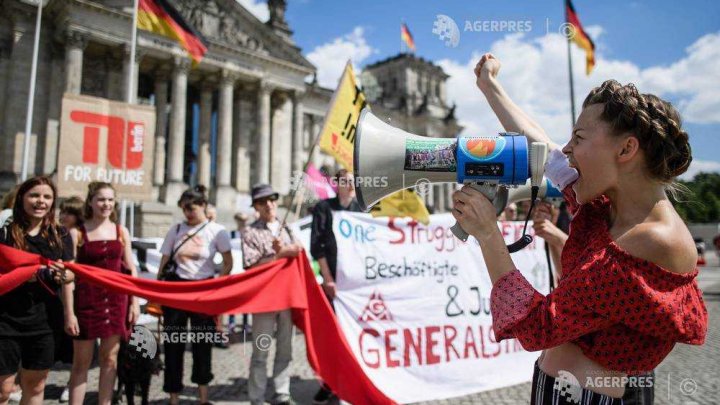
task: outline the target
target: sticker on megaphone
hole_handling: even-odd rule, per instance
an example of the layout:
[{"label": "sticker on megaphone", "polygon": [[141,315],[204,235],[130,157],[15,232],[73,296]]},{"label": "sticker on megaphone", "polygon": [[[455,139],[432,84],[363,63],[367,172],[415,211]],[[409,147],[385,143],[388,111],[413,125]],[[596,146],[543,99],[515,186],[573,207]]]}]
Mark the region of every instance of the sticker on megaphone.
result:
[{"label": "sticker on megaphone", "polygon": [[473,181],[486,181],[506,185],[523,185],[530,176],[529,169],[528,144],[526,137],[512,133],[505,133],[497,136],[475,137],[460,137],[455,139],[441,138],[415,139],[411,138],[405,139],[405,162],[404,169],[408,171],[443,172],[457,172],[457,183],[465,183]]}]

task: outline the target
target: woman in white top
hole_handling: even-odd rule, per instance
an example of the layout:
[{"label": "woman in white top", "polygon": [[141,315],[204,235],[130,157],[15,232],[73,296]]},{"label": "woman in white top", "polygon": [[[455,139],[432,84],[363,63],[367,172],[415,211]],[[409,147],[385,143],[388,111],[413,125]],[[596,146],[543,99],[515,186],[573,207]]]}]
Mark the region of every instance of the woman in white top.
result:
[{"label": "woman in white top", "polygon": [[[221,253],[223,260],[222,276],[228,275],[233,267],[229,234],[222,225],[208,220],[206,213],[207,204],[206,189],[203,185],[184,191],[177,204],[183,211],[186,220],[171,227],[166,236],[161,248],[162,256],[158,278],[176,282],[204,280],[214,277],[215,271],[213,258],[217,252]],[[213,378],[211,363],[211,350],[214,343],[223,337],[216,333],[214,317],[163,306],[164,328],[168,338],[165,342],[165,366],[163,391],[170,393],[170,404],[179,404],[179,394],[183,388],[183,360],[186,341],[192,341],[193,363],[191,381],[199,386],[199,399],[201,404],[208,403],[208,384]],[[189,319],[191,324],[190,332],[195,336],[182,336],[188,334],[187,325]]]}]

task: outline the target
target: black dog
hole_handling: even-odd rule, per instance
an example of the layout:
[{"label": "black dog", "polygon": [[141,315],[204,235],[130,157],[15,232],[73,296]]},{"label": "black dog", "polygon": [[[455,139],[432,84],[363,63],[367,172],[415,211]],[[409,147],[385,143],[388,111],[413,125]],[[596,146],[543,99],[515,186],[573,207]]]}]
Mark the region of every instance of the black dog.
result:
[{"label": "black dog", "polygon": [[128,405],[134,405],[134,397],[136,384],[140,386],[141,396],[141,405],[148,405],[149,391],[152,375],[157,375],[164,369],[163,364],[159,357],[159,353],[152,358],[147,358],[133,346],[129,345],[125,342],[121,342],[118,358],[117,374],[118,378],[118,385],[113,397],[113,405],[121,403],[123,387]]}]

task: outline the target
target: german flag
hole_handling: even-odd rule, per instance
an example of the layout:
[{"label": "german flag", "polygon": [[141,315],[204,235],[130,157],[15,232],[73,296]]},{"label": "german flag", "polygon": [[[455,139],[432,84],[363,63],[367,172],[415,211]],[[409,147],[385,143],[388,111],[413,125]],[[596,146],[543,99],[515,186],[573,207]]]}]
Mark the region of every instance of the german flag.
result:
[{"label": "german flag", "polygon": [[595,62],[594,54],[595,50],[594,42],[584,30],[581,24],[573,6],[571,0],[566,0],[565,2],[566,22],[572,25],[573,29],[571,33],[570,39],[578,45],[578,46],[586,51],[586,74],[589,75],[593,69]]},{"label": "german flag", "polygon": [[405,23],[402,23],[401,28],[401,39],[405,42],[409,49],[415,52],[415,45],[414,40],[408,28]]},{"label": "german flag", "polygon": [[199,63],[207,51],[207,43],[205,39],[185,21],[178,11],[165,0],[139,0],[138,13],[138,28],[145,30],[177,40],[188,52],[194,63]]}]

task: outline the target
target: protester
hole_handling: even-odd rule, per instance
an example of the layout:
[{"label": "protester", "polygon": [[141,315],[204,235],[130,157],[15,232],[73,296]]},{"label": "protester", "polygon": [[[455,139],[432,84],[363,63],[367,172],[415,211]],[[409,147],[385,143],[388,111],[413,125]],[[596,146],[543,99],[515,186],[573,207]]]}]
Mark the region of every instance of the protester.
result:
[{"label": "protester", "polygon": [[[354,177],[349,171],[342,169],[335,174],[334,180],[337,186],[337,196],[320,202],[314,207],[312,220],[310,248],[312,257],[318,262],[323,280],[322,287],[330,304],[334,308],[333,303],[336,293],[336,287],[335,283],[337,264],[337,246],[333,228],[333,211],[341,211],[362,212],[361,208],[355,197]],[[330,387],[323,383],[313,400],[315,404],[326,404],[334,395]]]},{"label": "protester", "polygon": [[513,203],[509,203],[511,204],[508,204],[500,215],[498,219],[498,220],[503,221],[516,221],[518,217],[518,209],[517,204]]},{"label": "protester", "polygon": [[2,203],[2,211],[0,211],[0,226],[2,226],[8,222],[12,219],[12,211],[17,191],[17,187],[13,187],[3,198]]},{"label": "protester", "polygon": [[206,209],[206,216],[209,221],[216,221],[217,217],[217,208],[212,204],[208,203]]},{"label": "protester", "polygon": [[[229,275],[233,265],[229,235],[223,226],[208,219],[206,213],[208,203],[205,186],[197,186],[182,193],[177,205],[182,209],[185,220],[171,227],[162,243],[159,278],[174,282],[205,280],[215,277],[213,258],[218,251],[223,259],[221,276]],[[208,385],[213,378],[212,369],[212,347],[215,339],[216,325],[215,317],[169,307],[163,306],[164,328],[169,337],[169,341],[164,342],[165,357],[165,366],[163,390],[170,394],[170,404],[179,404],[179,394],[183,389],[183,374],[185,343],[192,340],[192,356],[193,360],[191,381],[198,385],[200,404],[207,403],[209,398]],[[193,336],[188,336],[187,322],[190,321],[190,332]],[[207,335],[213,335],[212,339],[208,340]]]},{"label": "protester", "polygon": [[[108,405],[112,402],[113,389],[117,373],[117,357],[121,339],[127,339],[129,335],[128,325],[133,325],[139,316],[138,298],[112,292],[79,276],[75,283],[66,285],[65,318],[66,332],[75,338],[73,350],[73,363],[70,380],[70,404],[81,405],[84,400],[87,387],[87,374],[92,361],[96,339],[100,339],[98,357],[100,368],[98,395],[98,403]],[[127,229],[117,223],[115,207],[116,199],[115,190],[111,184],[102,182],[93,182],[88,185],[88,193],[84,203],[83,216],[84,222],[77,228],[71,230],[78,263],[94,266],[107,271],[121,273],[126,271],[134,277],[138,275],[132,259],[131,240]]]},{"label": "protester", "polygon": [[59,221],[63,227],[64,227],[68,230],[79,228],[84,223],[84,200],[78,196],[73,196],[66,199],[60,203]]},{"label": "protester", "polygon": [[545,202],[539,202],[533,210],[533,226],[535,235],[544,239],[547,244],[549,250],[554,272],[554,278],[556,281],[562,276],[561,253],[567,239],[567,233],[565,232],[556,225],[559,215],[559,210],[555,208],[552,204]]},{"label": "protester", "polygon": [[337,196],[318,203],[313,210],[313,218],[311,230],[311,256],[318,261],[323,279],[323,289],[331,303],[334,298],[336,291],[335,281],[337,262],[337,246],[333,229],[333,211],[339,211],[362,212],[361,208],[355,197],[354,175],[343,168],[336,173],[334,180],[337,185]]},{"label": "protester", "polygon": [[[245,268],[250,268],[282,258],[294,257],[301,253],[302,248],[285,225],[280,223],[276,216],[278,194],[268,184],[260,184],[253,187],[251,194],[253,207],[257,211],[259,218],[246,229],[243,236],[243,256]],[[272,397],[271,403],[282,405],[294,403],[290,395],[290,363],[292,359],[292,335],[293,327],[291,309],[253,314],[253,336],[272,336],[276,331],[276,353],[273,368],[273,384],[275,391]],[[268,353],[267,348],[259,348],[257,340],[253,346],[248,383],[248,395],[252,405],[260,405],[264,403],[267,380],[267,364]]]},{"label": "protester", "polygon": [[[247,228],[250,217],[248,214],[239,212],[234,215],[233,218],[236,224],[236,229],[230,232],[231,241],[234,241],[240,245],[238,250],[235,245],[233,248],[234,267],[230,274],[238,274],[243,271],[242,248],[242,238],[243,234]],[[246,337],[251,331],[248,314],[242,314],[242,322],[241,329]],[[231,331],[235,331],[236,327],[236,314],[232,314],[228,316],[228,329]]]},{"label": "protester", "polygon": [[[45,384],[49,370],[54,362],[55,342],[47,310],[48,296],[60,293],[60,284],[73,281],[73,273],[65,270],[62,263],[56,263],[40,270],[28,281],[11,291],[0,296],[0,403],[6,404],[14,387],[16,375],[20,370],[20,383],[22,390],[22,404],[39,405],[43,403]],[[12,210],[13,221],[0,228],[0,243],[21,250],[36,254],[53,261],[73,261],[73,246],[70,234],[55,222],[56,187],[47,177],[34,177],[24,182],[19,186]]]},{"label": "protester", "polygon": [[[561,216],[561,210],[555,208],[552,204],[548,203],[542,202],[533,211],[533,225],[536,236],[544,239],[549,247],[554,270],[554,277],[556,281],[562,276],[561,253],[564,246],[568,238],[568,228],[562,229]],[[640,375],[645,383],[641,385],[637,385],[627,386],[623,398],[623,405],[652,405],[654,400],[654,387],[655,375],[653,370],[652,372]]]},{"label": "protester", "polygon": [[[52,296],[47,306],[48,315],[52,326],[55,340],[55,362],[69,368],[72,364],[73,356],[73,338],[66,333],[65,328],[65,324],[64,305],[59,296]],[[66,199],[61,202],[59,208],[59,222],[66,230],[70,231],[77,228],[83,224],[83,218],[84,200],[80,197],[74,196]],[[59,403],[64,403],[69,401],[70,382],[69,379],[59,398]]]},{"label": "protester", "polygon": [[231,231],[231,238],[235,239],[236,238],[242,239],[242,234],[248,226],[248,222],[250,219],[249,215],[242,213],[236,213],[233,218],[236,224],[236,230]]},{"label": "protester", "polygon": [[621,404],[625,388],[620,384],[591,384],[600,377],[616,381],[652,370],[669,354],[676,342],[703,344],[707,328],[707,312],[697,285],[696,253],[690,232],[666,196],[666,189],[675,177],[686,171],[692,158],[687,133],[681,129],[679,115],[675,109],[653,96],[640,94],[632,85],[623,86],[615,81],[607,81],[591,91],[585,101],[570,141],[562,150],[550,140],[543,130],[511,101],[496,78],[501,64],[491,54],[485,54],[476,66],[477,84],[507,131],[523,133],[533,142],[547,142],[550,150],[545,175],[564,193],[569,210],[574,216],[563,256],[562,277],[556,289],[546,297],[539,294],[515,268],[495,221],[495,210],[490,201],[469,186],[453,194],[453,214],[464,230],[478,239],[492,283],[491,306],[496,339],[517,338],[527,351],[544,350],[535,366],[531,404],[566,403],[570,401],[555,381],[561,371],[572,374],[580,383],[583,399],[593,403]]}]

